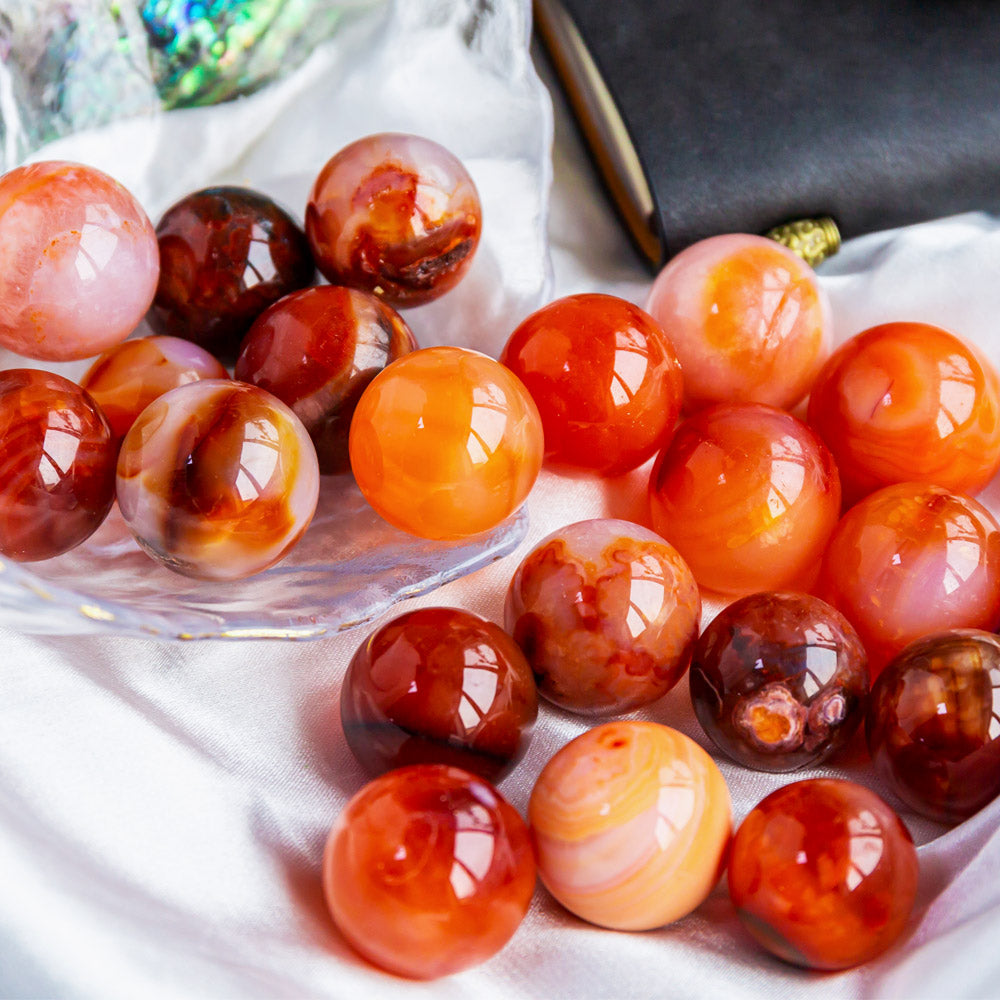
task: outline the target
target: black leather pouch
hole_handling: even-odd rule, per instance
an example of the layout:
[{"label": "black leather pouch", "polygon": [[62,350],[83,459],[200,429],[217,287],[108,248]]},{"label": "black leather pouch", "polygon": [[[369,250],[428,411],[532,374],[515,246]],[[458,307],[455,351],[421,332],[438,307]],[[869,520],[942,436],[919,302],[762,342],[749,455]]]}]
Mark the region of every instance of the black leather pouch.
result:
[{"label": "black leather pouch", "polygon": [[870,2],[847,0],[535,0],[536,23],[612,194],[642,253],[653,267],[694,241],[723,231],[761,232],[790,220],[831,215],[844,237],[974,209],[1000,210],[1000,4],[984,0]]}]

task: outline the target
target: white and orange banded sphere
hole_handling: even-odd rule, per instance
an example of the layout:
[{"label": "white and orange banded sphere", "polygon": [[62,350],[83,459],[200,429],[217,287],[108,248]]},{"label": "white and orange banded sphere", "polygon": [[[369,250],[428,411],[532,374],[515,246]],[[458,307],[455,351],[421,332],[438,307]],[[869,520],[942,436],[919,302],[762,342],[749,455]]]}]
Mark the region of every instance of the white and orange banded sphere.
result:
[{"label": "white and orange banded sphere", "polygon": [[531,794],[528,815],[536,846],[539,876],[556,899],[577,916],[600,926],[622,930],[646,930],[666,925],[690,913],[708,896],[722,873],[732,830],[730,792],[711,757],[691,739],[668,727],[645,721],[616,721],[588,730],[562,748],[543,769]]}]

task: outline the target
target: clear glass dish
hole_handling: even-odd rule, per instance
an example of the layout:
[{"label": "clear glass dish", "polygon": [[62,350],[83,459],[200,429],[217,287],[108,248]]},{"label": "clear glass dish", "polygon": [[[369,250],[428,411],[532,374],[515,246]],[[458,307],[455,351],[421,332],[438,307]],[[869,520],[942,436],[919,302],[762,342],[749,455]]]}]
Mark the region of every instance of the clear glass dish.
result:
[{"label": "clear glass dish", "polygon": [[25,632],[69,635],[95,633],[176,639],[319,638],[356,626],[380,614],[397,601],[424,593],[489,563],[513,550],[526,534],[527,516],[523,509],[488,533],[455,542],[434,542],[410,536],[387,524],[368,506],[350,476],[324,477],[317,514],[302,540],[280,564],[256,576],[231,583],[190,580],[156,564],[138,547],[115,506],[103,526],[80,546],[57,558],[27,565],[0,558],[0,624]]}]

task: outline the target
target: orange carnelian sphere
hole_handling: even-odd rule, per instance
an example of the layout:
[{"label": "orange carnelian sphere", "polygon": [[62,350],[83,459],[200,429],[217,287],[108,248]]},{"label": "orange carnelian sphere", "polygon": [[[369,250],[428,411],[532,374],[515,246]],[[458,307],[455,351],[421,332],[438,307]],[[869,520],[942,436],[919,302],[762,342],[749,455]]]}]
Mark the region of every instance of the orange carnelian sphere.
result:
[{"label": "orange carnelian sphere", "polygon": [[512,937],[528,909],[537,875],[528,828],[516,810],[486,781],[459,768],[430,763],[391,771],[366,785],[350,800],[330,831],[323,863],[324,890],[331,915],[345,939],[367,959],[390,972],[416,979],[430,979],[460,971],[488,959]]},{"label": "orange carnelian sphere", "polygon": [[730,898],[748,931],[769,951],[788,962],[813,969],[839,970],[868,961],[886,950],[902,933],[915,900],[918,876],[918,856],[909,833],[891,808],[869,789],[849,781],[834,779],[808,779],[784,786],[766,797],[744,820],[733,839],[728,876]]},{"label": "orange carnelian sphere", "polygon": [[390,523],[417,536],[435,539],[456,539],[489,530],[517,509],[527,497],[540,468],[543,451],[542,425],[537,409],[525,387],[507,368],[483,354],[455,347],[433,347],[411,353],[388,366],[367,386],[356,408],[349,435],[350,464],[361,491],[375,510]]},{"label": "orange carnelian sphere", "polygon": [[907,644],[931,632],[960,627],[995,629],[1000,618],[1000,527],[989,511],[974,499],[923,483],[903,483],[886,487],[869,495],[846,513],[835,528],[823,559],[816,593],[839,610],[855,628],[867,650],[872,678]]},{"label": "orange carnelian sphere", "polygon": [[683,381],[675,350],[660,326],[647,313],[623,299],[603,294],[580,294],[562,298],[533,313],[514,331],[500,360],[523,380],[539,409],[544,428],[547,461],[609,475],[621,474],[641,464],[669,441],[682,403]]},{"label": "orange carnelian sphere", "polygon": [[646,307],[672,340],[684,371],[686,408],[690,411],[715,402],[759,402],[789,409],[805,397],[830,348],[831,310],[827,296],[809,265],[780,244],[759,236],[728,234],[700,241],[675,256],[654,281]]},{"label": "orange carnelian sphere", "polygon": [[968,345],[946,330],[923,323],[899,322],[874,327],[847,341],[831,356],[819,374],[811,392],[808,419],[833,452],[841,475],[845,497],[851,502],[883,486],[904,481],[928,482],[958,492],[976,493],[986,485],[1000,466],[1000,380],[992,366]]},{"label": "orange carnelian sphere", "polygon": [[660,455],[651,473],[649,491],[653,527],[681,553],[701,586],[726,594],[744,594],[762,590],[801,589],[811,584],[829,536],[837,522],[841,498],[838,472],[828,449],[808,426],[785,412],[759,404],[721,404],[700,411],[679,425],[671,445]]}]

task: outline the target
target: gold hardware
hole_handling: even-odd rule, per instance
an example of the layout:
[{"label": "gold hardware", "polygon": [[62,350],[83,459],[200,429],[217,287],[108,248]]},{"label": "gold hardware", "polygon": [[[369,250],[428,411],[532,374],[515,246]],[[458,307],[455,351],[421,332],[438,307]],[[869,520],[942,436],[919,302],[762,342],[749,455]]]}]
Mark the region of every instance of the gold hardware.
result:
[{"label": "gold hardware", "polygon": [[841,245],[841,237],[835,221],[830,217],[796,220],[770,229],[765,235],[788,248],[813,267],[838,251]]}]

